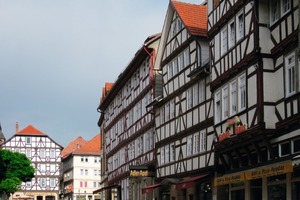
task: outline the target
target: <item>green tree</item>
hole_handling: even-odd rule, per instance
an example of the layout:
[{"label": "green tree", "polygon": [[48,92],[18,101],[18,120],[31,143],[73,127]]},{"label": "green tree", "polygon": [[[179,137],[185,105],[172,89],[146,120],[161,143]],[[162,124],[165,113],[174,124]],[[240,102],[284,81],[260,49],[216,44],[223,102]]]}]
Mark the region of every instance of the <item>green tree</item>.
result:
[{"label": "green tree", "polygon": [[4,192],[7,196],[9,196],[19,190],[20,186],[22,182],[30,181],[34,176],[35,169],[31,166],[31,161],[23,154],[17,152],[13,152],[8,150],[2,149],[0,149],[0,194]]}]

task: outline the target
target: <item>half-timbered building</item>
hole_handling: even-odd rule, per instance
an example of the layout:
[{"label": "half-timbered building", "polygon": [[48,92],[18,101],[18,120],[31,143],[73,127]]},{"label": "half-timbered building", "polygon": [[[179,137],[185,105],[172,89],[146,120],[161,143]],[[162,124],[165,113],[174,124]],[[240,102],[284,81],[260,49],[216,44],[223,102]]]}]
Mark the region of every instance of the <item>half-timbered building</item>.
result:
[{"label": "half-timbered building", "polygon": [[17,123],[16,132],[10,139],[9,138],[6,142],[2,147],[5,149],[25,154],[32,163],[32,165],[35,169],[35,175],[33,179],[21,185],[21,190],[13,194],[12,199],[20,199],[49,200],[58,200],[60,174],[61,160],[60,155],[62,148],[60,145],[53,140],[46,134],[42,132],[33,126],[29,125],[20,131],[18,129],[18,125]]},{"label": "half-timbered building", "polygon": [[[100,153],[100,166],[101,176],[100,185],[98,189],[92,192],[100,194],[101,199],[108,199],[106,200],[112,199],[116,196],[116,192],[109,187],[108,184],[108,171],[107,162],[105,142],[106,134],[104,131],[103,121],[105,116],[101,115],[98,121],[98,125],[100,129],[101,144],[100,145],[101,148]],[[111,89],[113,85],[114,84],[110,82],[106,82],[104,87],[102,88],[102,92],[100,100],[100,104],[101,103]],[[97,111],[101,114],[101,110],[98,107]]]},{"label": "half-timbered building", "polygon": [[160,33],[147,38],[142,46],[137,52],[134,57],[126,68],[120,75],[109,92],[100,104],[98,109],[103,117],[103,127],[105,134],[105,148],[107,164],[107,185],[106,189],[116,192],[118,198],[125,200],[137,200],[142,199],[141,188],[145,186],[153,183],[153,166],[155,165],[154,144],[154,115],[146,110],[146,106],[153,100],[154,92],[154,78],[153,65],[160,36]]},{"label": "half-timbered building", "polygon": [[206,5],[198,5],[186,3],[178,1],[170,1],[163,27],[161,39],[155,64],[155,69],[161,72],[162,84],[155,87],[162,87],[161,96],[157,96],[153,105],[155,111],[156,141],[155,145],[157,162],[156,163],[156,184],[144,188],[144,193],[153,192],[156,194],[158,199],[212,199],[212,190],[211,186],[213,174],[214,157],[213,150],[213,140],[214,136],[213,123],[213,112],[212,97],[210,91],[209,50],[207,31],[207,10]]},{"label": "half-timbered building", "polygon": [[208,33],[210,38],[211,68],[211,88],[214,99],[214,127],[216,134],[215,152],[217,173],[214,183],[217,188],[217,199],[299,199],[299,172],[293,164],[300,152],[300,124],[299,83],[300,71],[298,47],[299,12],[297,0],[208,0]]}]

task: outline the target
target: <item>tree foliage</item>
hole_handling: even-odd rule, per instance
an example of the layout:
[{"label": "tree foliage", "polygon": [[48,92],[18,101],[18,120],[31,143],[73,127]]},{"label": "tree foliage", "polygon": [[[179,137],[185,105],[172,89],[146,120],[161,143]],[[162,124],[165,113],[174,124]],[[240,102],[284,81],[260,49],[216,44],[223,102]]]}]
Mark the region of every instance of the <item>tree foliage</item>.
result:
[{"label": "tree foliage", "polygon": [[18,190],[22,182],[30,181],[34,176],[34,172],[35,172],[34,168],[31,166],[31,162],[26,156],[26,155],[16,152],[12,152],[8,150],[0,149],[0,193],[4,192],[9,196]]}]

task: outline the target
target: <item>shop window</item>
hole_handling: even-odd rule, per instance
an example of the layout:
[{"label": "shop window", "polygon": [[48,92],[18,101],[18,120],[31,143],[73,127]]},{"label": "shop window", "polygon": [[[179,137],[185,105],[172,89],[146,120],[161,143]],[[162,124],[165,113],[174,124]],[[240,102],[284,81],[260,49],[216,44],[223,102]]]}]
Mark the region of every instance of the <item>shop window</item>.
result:
[{"label": "shop window", "polygon": [[239,183],[231,184],[231,190],[230,194],[231,198],[229,199],[234,200],[244,200],[245,198],[245,192],[244,183],[242,182],[243,183]]},{"label": "shop window", "polygon": [[250,200],[262,200],[262,179],[254,179],[256,180],[251,180],[250,183]]},{"label": "shop window", "polygon": [[299,193],[300,189],[300,170],[294,170],[294,172],[292,174],[292,198],[290,199],[295,200],[296,200],[300,199],[300,191]]},{"label": "shop window", "polygon": [[274,176],[268,177],[268,200],[285,200],[286,198],[286,184],[285,180],[286,174],[282,174],[284,175]]}]

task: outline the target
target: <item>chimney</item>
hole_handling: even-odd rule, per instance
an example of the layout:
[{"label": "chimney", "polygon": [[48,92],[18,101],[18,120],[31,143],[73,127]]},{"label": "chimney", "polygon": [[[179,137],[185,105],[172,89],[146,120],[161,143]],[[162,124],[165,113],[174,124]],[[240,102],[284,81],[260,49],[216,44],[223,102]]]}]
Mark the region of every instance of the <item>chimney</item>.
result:
[{"label": "chimney", "polygon": [[16,124],[16,133],[19,132],[19,126],[17,121]]}]

